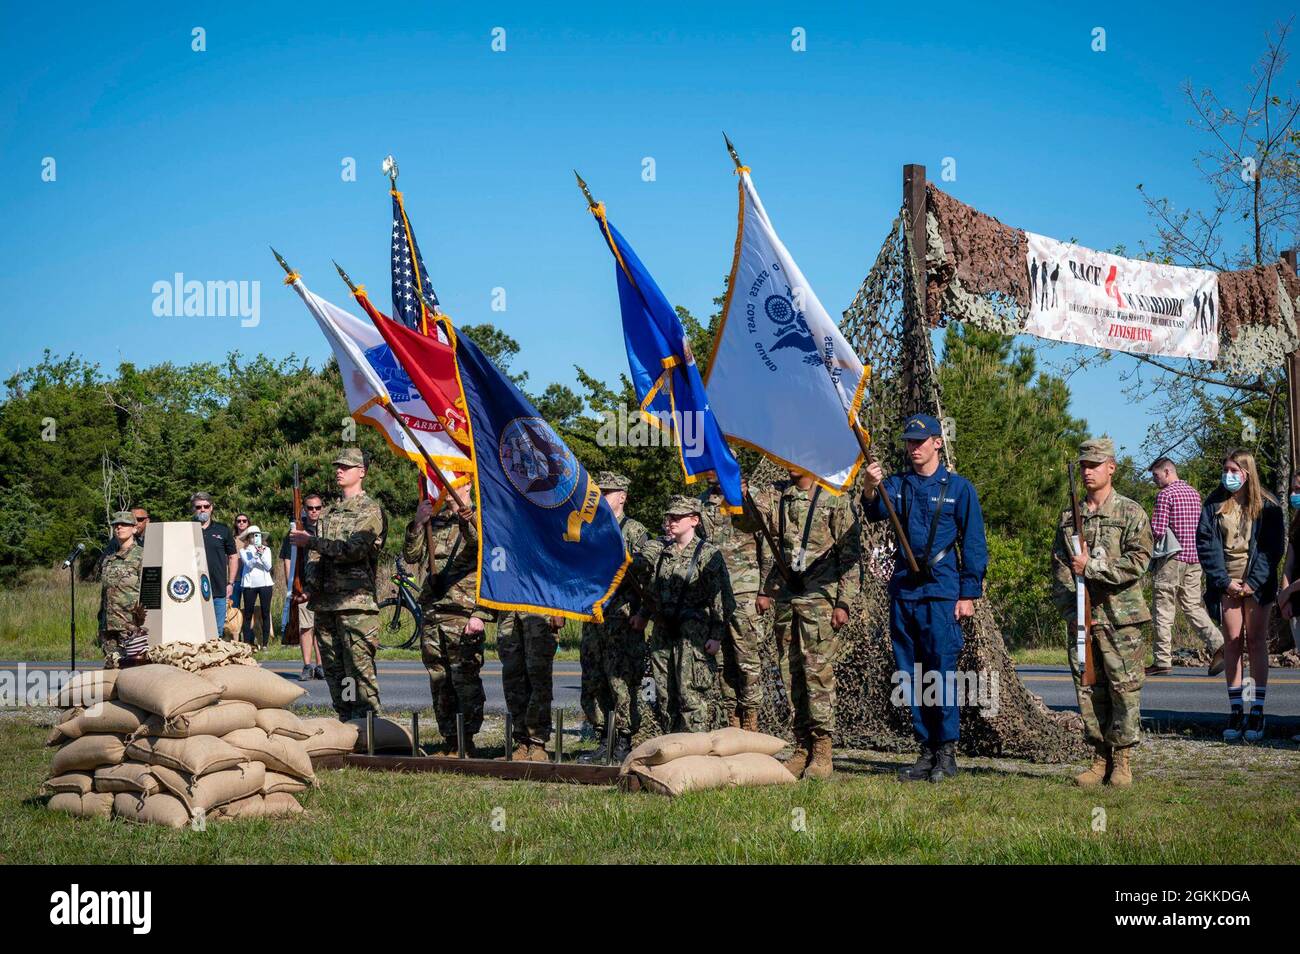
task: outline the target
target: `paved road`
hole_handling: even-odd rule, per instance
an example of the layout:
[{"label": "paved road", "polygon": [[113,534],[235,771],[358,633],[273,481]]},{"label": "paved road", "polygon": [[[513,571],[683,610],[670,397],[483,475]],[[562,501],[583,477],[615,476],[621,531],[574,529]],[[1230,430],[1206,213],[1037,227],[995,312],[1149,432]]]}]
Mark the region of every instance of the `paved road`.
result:
[{"label": "paved road", "polygon": [[[1144,720],[1155,727],[1169,722],[1220,725],[1226,716],[1226,694],[1222,677],[1208,678],[1202,669],[1176,669],[1172,675],[1147,679],[1142,696]],[[381,696],[386,707],[397,709],[426,709],[431,703],[427,674],[417,661],[379,661]],[[1276,734],[1300,732],[1300,669],[1272,670],[1267,708],[1271,728]],[[1053,709],[1073,709],[1077,707],[1071,679],[1065,666],[1025,666],[1018,669],[1025,684]],[[579,702],[580,670],[577,661],[556,663],[553,687],[555,705],[576,711]],[[483,671],[488,711],[505,712],[500,663],[488,662]],[[299,704],[329,706],[329,695],[323,680],[303,683],[308,692]],[[268,662],[265,667],[296,680],[301,667],[290,662]],[[13,678],[18,662],[0,662],[0,683]],[[28,672],[62,670],[58,663],[25,663]]]}]

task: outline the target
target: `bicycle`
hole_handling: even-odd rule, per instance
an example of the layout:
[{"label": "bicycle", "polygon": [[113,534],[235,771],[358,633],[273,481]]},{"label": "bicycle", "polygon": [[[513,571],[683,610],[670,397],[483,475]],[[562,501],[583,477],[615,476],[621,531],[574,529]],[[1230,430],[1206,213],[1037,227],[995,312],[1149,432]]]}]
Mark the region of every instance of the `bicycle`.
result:
[{"label": "bicycle", "polygon": [[404,566],[400,557],[395,562],[395,572],[391,579],[396,594],[379,602],[380,646],[384,649],[417,649],[423,614],[418,602],[419,586],[417,580]]}]

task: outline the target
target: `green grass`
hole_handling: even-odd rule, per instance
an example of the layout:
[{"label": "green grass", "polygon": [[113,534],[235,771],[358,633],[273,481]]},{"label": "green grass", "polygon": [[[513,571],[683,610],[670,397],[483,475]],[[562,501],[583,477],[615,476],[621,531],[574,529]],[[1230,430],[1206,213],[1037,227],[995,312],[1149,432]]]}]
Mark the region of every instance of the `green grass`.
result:
[{"label": "green grass", "polygon": [[[66,572],[44,571],[30,574],[22,585],[0,590],[0,659],[39,661],[67,660],[70,652],[69,625],[69,586]],[[100,590],[98,583],[78,581],[76,622],[78,659],[93,662],[103,658],[95,644]],[[577,661],[581,624],[569,620],[560,632],[557,660]],[[281,645],[277,637],[260,659],[290,661],[302,660],[299,647]],[[420,660],[419,650],[384,650],[378,653],[379,659]],[[495,658],[495,626],[489,623],[486,648],[489,660]],[[278,628],[282,595],[277,587],[272,614]]]},{"label": "green grass", "polygon": [[[1295,811],[1295,793],[1300,784],[1300,754],[1286,747],[1249,749],[1168,737],[1147,741],[1136,762],[1139,785],[1130,791],[1077,789],[1068,782],[1072,768],[964,759],[969,771],[942,786],[900,784],[891,777],[896,757],[863,752],[837,753],[837,773],[830,782],[694,793],[675,799],[598,787],[489,780],[455,776],[381,774],[352,769],[322,771],[319,787],[300,797],[308,813],[293,819],[216,822],[203,831],[174,831],[55,815],[34,797],[51,756],[40,746],[46,731],[28,714],[0,717],[0,746],[8,756],[0,766],[0,863],[610,863],[995,863],[1108,864],[1141,863],[1294,863],[1300,859],[1300,819]],[[1098,808],[1105,811],[1105,831],[1094,831]]]}]

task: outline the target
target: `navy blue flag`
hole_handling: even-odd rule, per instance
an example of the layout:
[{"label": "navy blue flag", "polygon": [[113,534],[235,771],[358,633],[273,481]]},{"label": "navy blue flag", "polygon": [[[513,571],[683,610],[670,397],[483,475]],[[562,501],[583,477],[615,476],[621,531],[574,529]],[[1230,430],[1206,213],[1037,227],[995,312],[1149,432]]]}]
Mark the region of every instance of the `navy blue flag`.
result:
[{"label": "navy blue flag", "polygon": [[512,382],[462,333],[453,336],[458,373],[468,409],[475,490],[479,504],[475,516],[480,540],[477,602],[488,607],[603,621],[603,606],[618,585],[630,562],[616,518],[583,465]]},{"label": "navy blue flag", "polygon": [[739,465],[712,410],[695,359],[678,316],[635,253],[607,219],[602,202],[591,209],[616,260],[616,274],[626,349],[632,378],[644,421],[673,433],[686,483],[711,477],[718,481],[728,510],[739,513],[743,508]]},{"label": "navy blue flag", "polygon": [[439,303],[425,267],[408,217],[404,208],[402,193],[393,188],[391,192],[393,204],[391,254],[392,297],[393,303],[392,317],[408,327],[428,335],[435,326],[433,316],[425,302],[437,309]]}]

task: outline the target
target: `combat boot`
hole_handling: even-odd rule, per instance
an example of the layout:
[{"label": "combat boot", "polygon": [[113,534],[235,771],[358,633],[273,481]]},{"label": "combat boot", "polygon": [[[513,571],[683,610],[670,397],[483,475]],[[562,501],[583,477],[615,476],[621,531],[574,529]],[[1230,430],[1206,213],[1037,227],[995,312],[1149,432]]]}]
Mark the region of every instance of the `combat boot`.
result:
[{"label": "combat boot", "polygon": [[1097,748],[1091,767],[1074,777],[1075,784],[1081,787],[1093,787],[1103,784],[1111,774],[1112,766],[1111,755],[1109,749]]},{"label": "combat boot", "polygon": [[784,762],[784,767],[796,778],[800,778],[811,757],[811,740],[807,737],[796,733],[795,740],[793,744],[794,751],[790,758]]},{"label": "combat boot", "polygon": [[830,777],[833,771],[832,752],[832,741],[830,735],[818,735],[813,738],[811,754],[811,759],[803,771],[802,778],[826,779]]},{"label": "combat boot", "polygon": [[545,748],[544,744],[530,743],[528,745],[527,761],[546,763],[551,761],[550,757]]},{"label": "combat boot", "polygon": [[757,710],[747,708],[743,710],[741,718],[741,728],[747,731],[755,732],[759,731]]},{"label": "combat boot", "polygon": [[1107,784],[1113,787],[1132,787],[1133,780],[1128,748],[1114,750],[1112,768]]},{"label": "combat boot", "polygon": [[927,780],[935,764],[936,752],[927,745],[923,744],[916,761],[912,766],[898,770],[897,774],[900,781],[920,781]]},{"label": "combat boot", "polygon": [[612,754],[612,762],[615,764],[621,764],[628,756],[632,750],[631,735],[624,733],[619,733],[615,741],[615,745]]},{"label": "combat boot", "polygon": [[928,782],[935,783],[943,781],[947,777],[954,777],[959,770],[955,758],[956,744],[953,740],[941,744],[935,753],[935,763],[928,777]]},{"label": "combat boot", "polygon": [[[529,744],[526,742],[517,742],[511,751],[509,756],[509,760],[514,761],[525,761],[529,760]],[[504,755],[497,760],[507,760]]]},{"label": "combat boot", "polygon": [[454,757],[458,756],[458,747],[456,739],[452,737],[444,737],[441,744],[434,749],[433,754],[441,756]]}]

